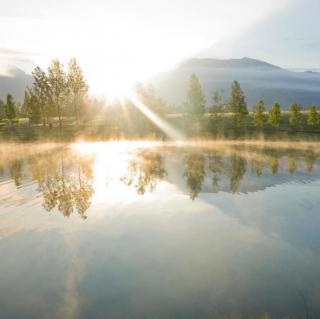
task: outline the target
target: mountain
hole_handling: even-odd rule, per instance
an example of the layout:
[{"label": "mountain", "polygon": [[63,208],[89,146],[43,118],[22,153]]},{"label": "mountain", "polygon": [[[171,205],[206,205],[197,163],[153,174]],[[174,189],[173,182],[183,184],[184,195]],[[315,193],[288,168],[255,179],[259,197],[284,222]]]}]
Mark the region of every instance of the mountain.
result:
[{"label": "mountain", "polygon": [[306,106],[312,104],[320,105],[320,73],[316,72],[293,72],[265,62],[249,58],[223,60],[206,58],[207,59],[198,59],[194,58],[186,61],[170,71],[159,74],[150,80],[156,91],[163,98],[174,105],[181,106],[184,104],[190,74],[194,72],[198,76],[206,96],[209,106],[212,102],[211,97],[215,91],[220,91],[225,100],[229,99],[231,82],[235,80],[239,81],[244,92],[250,108],[258,99],[263,99],[268,106],[277,101],[286,109],[294,100]]},{"label": "mountain", "polygon": [[31,85],[32,81],[32,77],[20,69],[14,66],[2,66],[0,69],[0,99],[5,100],[7,93],[11,93],[18,102],[22,102],[24,97],[24,93],[26,86]]}]

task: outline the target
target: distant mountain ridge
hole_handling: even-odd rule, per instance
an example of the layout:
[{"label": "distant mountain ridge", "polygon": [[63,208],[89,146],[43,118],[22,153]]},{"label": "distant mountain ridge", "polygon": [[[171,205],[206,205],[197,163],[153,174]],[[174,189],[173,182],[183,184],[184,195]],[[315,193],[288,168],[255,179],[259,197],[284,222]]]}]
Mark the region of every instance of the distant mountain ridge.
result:
[{"label": "distant mountain ridge", "polygon": [[[249,108],[258,100],[262,98],[269,107],[275,101],[280,103],[283,108],[287,108],[294,100],[305,106],[312,104],[320,105],[320,73],[313,71],[303,71],[299,72],[287,70],[263,61],[258,60],[245,57],[240,59],[231,59],[191,58],[179,64],[176,68],[153,77],[150,81],[154,86],[157,93],[159,95],[170,103],[181,107],[185,101],[189,78],[191,73],[196,73],[199,78],[207,99],[207,103],[210,107],[212,103],[212,96],[215,91],[219,91],[227,101],[230,94],[230,88],[232,81],[238,80],[245,93]],[[24,97],[24,92],[26,87],[31,85],[33,77],[22,70],[14,66],[7,66],[4,68],[0,66],[0,98],[4,100],[7,94],[11,92],[17,101],[22,102]]]},{"label": "distant mountain ridge", "polygon": [[161,73],[150,80],[158,94],[167,101],[178,106],[182,106],[185,100],[190,74],[194,73],[198,76],[206,96],[208,106],[212,104],[212,96],[215,91],[219,91],[226,101],[229,97],[231,83],[235,80],[239,81],[245,93],[247,102],[250,108],[258,99],[263,99],[268,106],[277,101],[286,109],[294,100],[305,106],[312,104],[320,105],[320,73],[314,72],[298,72],[290,71],[263,61],[258,60],[245,57],[241,59],[230,59],[226,60],[206,58],[202,59],[192,58],[180,64],[175,68],[167,72]]},{"label": "distant mountain ridge", "polygon": [[11,65],[6,66],[2,66],[0,69],[0,99],[5,100],[7,94],[9,93],[13,95],[16,101],[21,102],[23,101],[25,88],[32,83],[32,76],[27,74],[23,70]]},{"label": "distant mountain ridge", "polygon": [[279,67],[266,62],[246,57],[239,59],[227,59],[223,60],[219,59],[207,58],[200,59],[194,58],[189,59],[185,62],[180,65],[182,67],[190,67],[194,66],[198,67],[225,68],[256,68],[266,70],[284,70]]}]

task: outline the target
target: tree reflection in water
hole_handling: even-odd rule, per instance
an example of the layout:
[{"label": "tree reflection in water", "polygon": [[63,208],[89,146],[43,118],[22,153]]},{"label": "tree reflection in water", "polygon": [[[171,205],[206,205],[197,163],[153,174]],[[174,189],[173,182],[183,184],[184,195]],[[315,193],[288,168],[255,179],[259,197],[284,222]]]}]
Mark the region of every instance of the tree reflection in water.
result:
[{"label": "tree reflection in water", "polygon": [[247,163],[246,159],[234,153],[231,157],[229,161],[229,165],[227,173],[230,179],[230,190],[233,194],[238,192],[241,181],[246,173]]},{"label": "tree reflection in water", "polygon": [[120,178],[125,184],[129,186],[133,185],[135,188],[138,194],[143,195],[147,190],[151,192],[156,188],[157,182],[163,179],[167,174],[165,166],[164,156],[160,152],[152,150],[146,149],[142,149],[135,154],[134,158],[129,161],[128,166],[128,173]]},{"label": "tree reflection in water", "polygon": [[213,173],[212,182],[213,191],[216,192],[218,192],[220,188],[219,185],[220,179],[220,175],[223,174],[224,169],[223,166],[223,157],[216,152],[213,152],[211,155],[210,152],[208,156],[209,164],[209,170]]},{"label": "tree reflection in water", "polygon": [[43,206],[48,212],[56,208],[65,216],[69,217],[75,210],[84,220],[86,217],[85,213],[90,206],[92,196],[94,192],[92,185],[93,175],[92,171],[93,163],[93,157],[85,158],[69,150],[60,150],[53,155],[49,152],[44,154],[31,157],[28,162],[33,179],[37,181],[39,186],[39,190],[43,195]]},{"label": "tree reflection in water", "polygon": [[[127,170],[125,175],[121,172],[117,178],[127,185],[134,188],[139,195],[154,191],[159,181],[164,180],[168,174],[166,164],[170,165],[170,171],[174,172],[167,181],[182,187],[186,186],[191,200],[195,200],[203,189],[208,193],[216,193],[222,191],[234,193],[253,191],[265,186],[282,183],[284,175],[291,176],[305,172],[312,173],[318,165],[319,152],[315,149],[302,149],[244,146],[231,147],[218,145],[210,148],[192,147],[182,147],[168,148],[164,147],[136,148],[132,157],[125,163]],[[0,158],[0,176],[10,175],[16,187],[21,187],[27,181],[31,179],[38,184],[38,191],[43,195],[43,206],[48,212],[56,209],[67,217],[76,211],[84,220],[94,192],[93,185],[93,168],[95,159],[93,153],[82,154],[75,149],[64,147],[53,150],[49,150],[30,156],[24,157]],[[268,178],[257,183],[257,178],[263,179],[268,174]],[[173,181],[173,177],[180,180]]]},{"label": "tree reflection in water", "polygon": [[188,188],[189,186],[190,192],[190,196],[191,200],[193,200],[197,197],[199,192],[201,191],[202,185],[203,182],[206,174],[205,171],[205,158],[203,154],[195,153],[191,153],[187,155],[186,155],[183,162],[184,162],[184,176],[186,177]]}]

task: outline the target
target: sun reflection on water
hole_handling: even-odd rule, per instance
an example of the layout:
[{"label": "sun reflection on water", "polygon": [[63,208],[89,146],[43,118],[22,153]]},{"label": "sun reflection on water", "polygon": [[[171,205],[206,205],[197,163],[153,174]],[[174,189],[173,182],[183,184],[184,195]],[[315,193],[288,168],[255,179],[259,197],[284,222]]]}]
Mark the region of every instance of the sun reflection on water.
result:
[{"label": "sun reflection on water", "polygon": [[126,186],[121,179],[121,177],[126,175],[128,167],[128,163],[133,156],[132,152],[137,149],[149,148],[153,146],[159,145],[159,142],[149,141],[138,141],[134,142],[130,141],[122,141],[114,142],[99,142],[95,143],[85,142],[79,142],[72,145],[75,150],[83,155],[87,154],[95,157],[93,172],[93,185],[94,193],[92,199],[92,204],[96,204],[107,203],[111,205],[121,202],[123,204],[129,203],[138,199],[139,195],[134,188]]}]

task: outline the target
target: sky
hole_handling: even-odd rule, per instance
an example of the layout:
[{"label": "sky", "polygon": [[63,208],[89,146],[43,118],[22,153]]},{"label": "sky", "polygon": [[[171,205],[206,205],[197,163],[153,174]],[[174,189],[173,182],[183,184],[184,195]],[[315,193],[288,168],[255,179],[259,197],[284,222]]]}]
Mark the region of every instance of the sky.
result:
[{"label": "sky", "polygon": [[165,71],[188,57],[240,58],[244,56],[260,59],[283,67],[315,69],[320,67],[320,29],[317,21],[320,8],[320,0],[193,0],[154,1],[150,0],[51,0],[1,0],[0,21],[0,73],[7,64],[15,65],[29,73],[37,64],[46,69],[52,59],[59,58],[65,65],[72,56],[76,57],[83,68],[93,93],[107,94],[111,92],[120,94],[136,81],[143,80],[159,72]]}]

